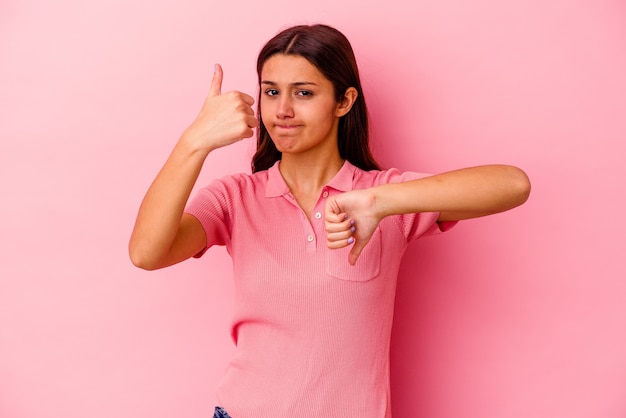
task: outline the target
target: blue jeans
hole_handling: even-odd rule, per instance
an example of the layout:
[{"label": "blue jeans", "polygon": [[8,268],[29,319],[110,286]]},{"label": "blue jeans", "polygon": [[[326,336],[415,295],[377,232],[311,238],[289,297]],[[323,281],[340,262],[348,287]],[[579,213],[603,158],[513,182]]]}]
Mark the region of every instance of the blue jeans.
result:
[{"label": "blue jeans", "polygon": [[212,418],[231,418],[229,415],[222,407],[216,406],[215,409],[214,417]]}]

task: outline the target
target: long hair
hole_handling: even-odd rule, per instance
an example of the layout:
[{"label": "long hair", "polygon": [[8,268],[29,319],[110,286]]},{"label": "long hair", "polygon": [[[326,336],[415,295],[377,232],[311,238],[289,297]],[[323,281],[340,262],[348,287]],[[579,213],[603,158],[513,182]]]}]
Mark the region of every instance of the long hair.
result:
[{"label": "long hair", "polygon": [[[338,148],[341,157],[356,166],[367,171],[380,168],[369,149],[369,135],[368,114],[355,57],[349,41],[341,32],[327,25],[318,24],[294,26],[279,33],[266,44],[259,53],[257,64],[258,83],[261,84],[261,71],[266,60],[276,54],[281,54],[302,56],[318,69],[333,85],[335,97],[337,102],[342,100],[347,89],[352,86],[358,93],[357,99],[348,113],[340,118],[338,128]],[[260,122],[257,132],[257,149],[251,164],[252,172],[268,169],[277,161],[281,159],[281,152],[277,150],[261,118],[261,90],[257,102]]]}]

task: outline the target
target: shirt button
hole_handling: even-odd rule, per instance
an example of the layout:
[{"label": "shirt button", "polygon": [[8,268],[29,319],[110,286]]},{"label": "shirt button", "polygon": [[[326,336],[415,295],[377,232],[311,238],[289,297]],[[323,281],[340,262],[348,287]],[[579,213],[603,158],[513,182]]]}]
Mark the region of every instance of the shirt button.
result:
[{"label": "shirt button", "polygon": [[328,191],[324,191],[322,195],[324,198],[328,197],[328,193],[329,195]]},{"label": "shirt button", "polygon": [[315,214],[315,218],[317,219],[321,219],[322,215],[321,212],[316,212]]},{"label": "shirt button", "polygon": [[308,241],[311,242],[314,240],[314,236],[313,235],[309,235],[307,238]]}]

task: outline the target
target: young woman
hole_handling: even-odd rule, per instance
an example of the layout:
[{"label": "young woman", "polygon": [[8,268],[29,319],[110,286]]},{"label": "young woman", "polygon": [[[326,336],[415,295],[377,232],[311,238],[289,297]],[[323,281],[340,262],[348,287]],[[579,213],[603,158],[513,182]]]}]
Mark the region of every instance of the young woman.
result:
[{"label": "young woman", "polygon": [[[201,254],[212,245],[225,245],[233,259],[236,295],[232,331],[237,350],[217,393],[221,406],[215,411],[215,417],[252,418],[287,417],[390,418],[389,369],[389,347],[397,273],[402,255],[410,240],[445,230],[456,221],[504,211],[524,203],[531,187],[525,172],[512,166],[496,165],[468,168],[432,176],[395,170],[380,170],[369,150],[367,111],[354,55],[347,39],[339,31],[324,25],[291,27],[271,39],[259,53],[257,68],[260,89],[256,117],[252,97],[238,91],[221,94],[222,68],[217,64],[208,96],[196,120],[186,129],[143,199],[130,241],[130,255],[134,264],[145,269],[159,269]],[[237,174],[215,181],[188,200],[207,156],[217,149],[253,135],[257,127],[257,150],[252,162],[252,174]]]}]

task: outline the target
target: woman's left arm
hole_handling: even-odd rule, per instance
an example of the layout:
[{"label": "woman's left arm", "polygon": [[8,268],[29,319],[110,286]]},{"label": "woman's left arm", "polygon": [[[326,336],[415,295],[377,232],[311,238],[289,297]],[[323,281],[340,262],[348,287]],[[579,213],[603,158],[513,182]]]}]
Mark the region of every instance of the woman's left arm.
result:
[{"label": "woman's left arm", "polygon": [[428,212],[440,212],[438,221],[453,221],[479,217],[505,211],[523,204],[529,196],[531,187],[528,177],[520,168],[506,165],[487,165],[457,170],[401,183],[391,183],[360,190],[356,190],[336,195],[327,200],[325,216],[328,248],[341,248],[354,243],[350,256],[350,263],[354,264],[360,253],[371,237],[379,222],[387,216],[411,213]]},{"label": "woman's left arm", "polygon": [[377,206],[382,218],[391,215],[422,212],[440,212],[439,221],[454,221],[478,217],[497,213],[512,209],[524,203],[529,197],[531,186],[528,177],[520,168],[506,165],[488,165],[457,170],[402,183],[386,184],[372,188]]}]

